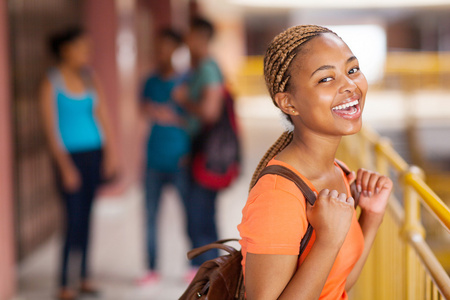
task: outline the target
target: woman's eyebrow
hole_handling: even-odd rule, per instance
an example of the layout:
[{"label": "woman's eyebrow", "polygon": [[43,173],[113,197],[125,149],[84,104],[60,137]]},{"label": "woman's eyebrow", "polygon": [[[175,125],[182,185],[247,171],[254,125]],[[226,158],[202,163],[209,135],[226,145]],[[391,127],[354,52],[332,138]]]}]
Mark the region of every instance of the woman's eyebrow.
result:
[{"label": "woman's eyebrow", "polygon": [[357,57],[355,56],[351,56],[347,61],[347,63],[351,63],[350,62],[357,59]]},{"label": "woman's eyebrow", "polygon": [[[320,67],[314,71],[311,75],[311,78],[316,72],[324,70],[335,69],[335,67],[331,65],[324,65]],[[346,62],[347,64],[351,62],[352,61],[357,59],[356,56],[351,56]]]},{"label": "woman's eyebrow", "polygon": [[316,72],[324,70],[335,69],[335,67],[331,65],[324,65],[320,67],[313,72],[310,77],[312,77]]}]

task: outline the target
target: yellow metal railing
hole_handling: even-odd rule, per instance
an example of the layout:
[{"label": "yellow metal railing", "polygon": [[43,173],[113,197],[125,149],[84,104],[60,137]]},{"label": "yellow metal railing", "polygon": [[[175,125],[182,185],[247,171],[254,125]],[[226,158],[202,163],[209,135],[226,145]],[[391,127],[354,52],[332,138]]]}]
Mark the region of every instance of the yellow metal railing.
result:
[{"label": "yellow metal railing", "polygon": [[421,208],[425,206],[442,225],[450,233],[450,210],[442,201],[426,184],[423,179],[423,174],[419,168],[408,165],[392,147],[388,140],[381,138],[372,130],[365,128],[359,134],[343,139],[338,155],[353,168],[365,167],[390,176],[394,179],[396,192],[390,199],[384,221],[380,229],[372,251],[369,257],[360,279],[352,291],[351,295],[352,299],[381,299],[386,300],[409,299],[450,299],[450,278],[424,239],[425,231],[421,222]]}]

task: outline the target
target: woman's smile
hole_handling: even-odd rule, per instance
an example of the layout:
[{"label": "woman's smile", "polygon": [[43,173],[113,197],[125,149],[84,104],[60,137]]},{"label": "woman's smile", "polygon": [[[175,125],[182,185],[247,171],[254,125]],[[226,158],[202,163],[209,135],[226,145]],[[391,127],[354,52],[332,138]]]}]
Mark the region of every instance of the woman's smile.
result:
[{"label": "woman's smile", "polygon": [[358,95],[357,99],[352,100],[352,98],[356,98],[354,97],[350,98],[349,101],[346,101],[340,104],[335,106],[332,108],[332,112],[339,117],[350,120],[352,120],[360,118],[362,113],[361,107],[359,101],[359,97]]}]

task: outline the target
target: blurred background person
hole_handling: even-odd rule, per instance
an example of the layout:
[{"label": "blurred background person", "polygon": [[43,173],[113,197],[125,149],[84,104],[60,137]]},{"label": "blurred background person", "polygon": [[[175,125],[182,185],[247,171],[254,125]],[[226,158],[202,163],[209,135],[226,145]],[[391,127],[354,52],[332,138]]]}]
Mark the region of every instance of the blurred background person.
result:
[{"label": "blurred background person", "polygon": [[111,180],[117,173],[117,163],[116,154],[113,148],[113,133],[108,117],[106,105],[102,89],[98,80],[93,72],[88,66],[90,58],[90,45],[89,40],[82,28],[74,27],[60,32],[51,37],[50,42],[51,51],[57,61],[57,65],[49,71],[41,85],[40,96],[42,119],[50,151],[56,168],[58,186],[61,193],[66,219],[66,225],[60,270],[58,299],[66,300],[75,299],[77,295],[68,282],[70,261],[76,251],[81,253],[81,284],[79,290],[81,294],[97,295],[98,291],[90,279],[89,266],[89,241],[91,210],[96,191],[103,180]]},{"label": "blurred background person", "polygon": [[186,128],[186,113],[172,98],[173,89],[181,83],[182,75],[176,72],[172,63],[173,54],[182,44],[182,35],[171,29],[167,28],[160,31],[156,44],[156,53],[155,57],[156,71],[146,78],[141,95],[141,110],[145,118],[151,122],[150,133],[148,137],[146,153],[146,167],[144,179],[146,212],[146,227],[147,271],[138,281],[139,285],[151,284],[159,281],[160,275],[157,269],[158,248],[157,221],[163,187],[170,185],[175,186],[183,202],[187,206],[190,184],[189,168],[190,138]]},{"label": "blurred background person", "polygon": [[[203,130],[208,126],[215,123],[220,117],[223,105],[223,89],[224,79],[221,71],[215,60],[211,57],[209,49],[215,31],[213,24],[204,18],[194,17],[191,21],[190,28],[186,41],[190,51],[192,68],[186,84],[175,91],[175,96],[178,102],[194,116],[190,120],[188,126],[193,142],[194,153],[201,143],[200,137]],[[215,216],[216,212],[216,202],[218,191],[204,187],[193,179],[191,191],[188,202],[188,229],[192,238],[192,247],[196,248],[214,242],[218,239]],[[211,250],[193,259],[192,263],[194,267],[191,271],[191,279],[195,273],[197,268],[205,261],[217,257],[218,251]]]}]

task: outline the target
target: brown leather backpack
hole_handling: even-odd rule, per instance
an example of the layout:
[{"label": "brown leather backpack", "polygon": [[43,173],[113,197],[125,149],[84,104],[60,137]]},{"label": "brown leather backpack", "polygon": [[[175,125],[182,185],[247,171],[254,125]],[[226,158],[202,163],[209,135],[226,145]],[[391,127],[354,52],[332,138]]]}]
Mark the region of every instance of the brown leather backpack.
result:
[{"label": "brown leather backpack", "polygon": [[[210,300],[245,300],[245,292],[244,281],[241,262],[243,258],[241,252],[230,246],[223,244],[230,241],[238,241],[238,239],[225,239],[192,250],[188,252],[188,258],[192,259],[211,249],[215,248],[225,250],[228,254],[206,262],[201,265],[196,275],[184,293],[179,300],[209,299]],[[307,201],[312,205],[314,205],[316,198],[315,194],[301,178],[288,168],[278,165],[272,165],[263,169],[256,182],[263,176],[269,174],[275,174],[286,178],[294,182],[301,191]],[[299,257],[302,254],[308,243],[313,231],[313,227],[309,224],[306,232],[301,241]],[[347,175],[351,172],[348,169],[338,161],[336,161]],[[357,204],[355,194],[356,190],[353,184],[352,193],[355,198],[355,208]]]},{"label": "brown leather backpack", "polygon": [[244,293],[244,286],[241,262],[242,258],[241,252],[230,246],[223,244],[230,241],[239,241],[236,239],[227,239],[218,241],[192,250],[188,252],[188,258],[191,259],[211,249],[215,248],[225,250],[229,254],[220,256],[215,259],[204,262],[200,267],[196,275],[185,292],[180,298],[180,300],[206,299],[241,300],[245,299]]}]

